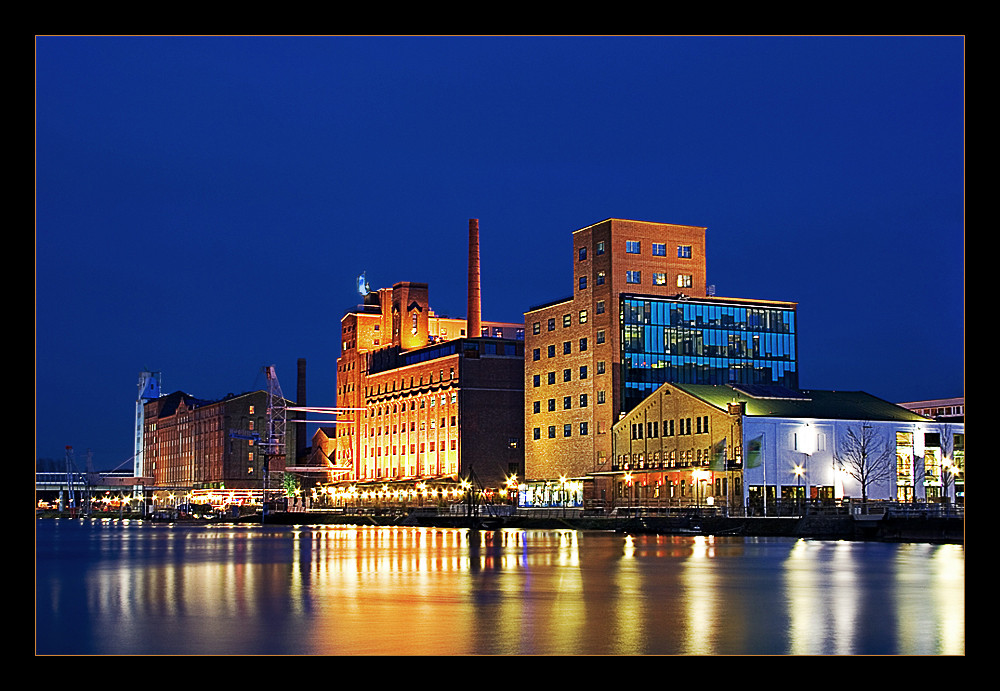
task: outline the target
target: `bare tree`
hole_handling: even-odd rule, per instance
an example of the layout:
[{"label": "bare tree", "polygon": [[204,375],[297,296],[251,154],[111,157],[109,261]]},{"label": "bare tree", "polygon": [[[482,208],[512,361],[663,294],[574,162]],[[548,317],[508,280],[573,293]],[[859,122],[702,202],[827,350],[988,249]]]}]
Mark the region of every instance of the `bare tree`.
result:
[{"label": "bare tree", "polygon": [[941,469],[940,474],[944,503],[951,503],[951,498],[949,494],[949,485],[954,486],[955,474],[961,470],[956,467],[956,460],[954,456],[954,428],[949,423],[943,423],[938,426],[940,439],[939,444]]},{"label": "bare tree", "polygon": [[861,424],[860,428],[848,427],[844,433],[834,453],[834,458],[840,469],[856,480],[861,486],[862,502],[867,502],[869,488],[873,485],[888,480],[895,471],[895,448],[878,432],[876,428],[866,421]]}]

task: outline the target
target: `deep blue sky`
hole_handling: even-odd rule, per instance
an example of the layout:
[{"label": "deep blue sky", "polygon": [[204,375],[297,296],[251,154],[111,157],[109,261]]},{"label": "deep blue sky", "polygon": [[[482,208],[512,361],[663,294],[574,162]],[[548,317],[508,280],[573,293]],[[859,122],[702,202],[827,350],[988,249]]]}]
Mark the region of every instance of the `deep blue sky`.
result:
[{"label": "deep blue sky", "polygon": [[307,358],[310,405],[334,405],[340,317],[358,301],[355,277],[365,270],[373,289],[404,280],[428,282],[435,312],[465,316],[468,218],[481,219],[483,318],[519,322],[528,306],[572,294],[572,230],[611,217],[707,226],[709,279],[719,295],[798,301],[800,386],[865,391],[894,402],[964,395],[964,38],[173,38],[45,37],[36,39],[36,450],[39,457],[61,458],[70,444],[80,459],[91,449],[96,467],[113,468],[131,457],[137,377],[143,368],[163,372],[164,392],[181,389],[204,399],[265,387],[261,367],[274,363],[286,396],[294,397],[296,358]]}]

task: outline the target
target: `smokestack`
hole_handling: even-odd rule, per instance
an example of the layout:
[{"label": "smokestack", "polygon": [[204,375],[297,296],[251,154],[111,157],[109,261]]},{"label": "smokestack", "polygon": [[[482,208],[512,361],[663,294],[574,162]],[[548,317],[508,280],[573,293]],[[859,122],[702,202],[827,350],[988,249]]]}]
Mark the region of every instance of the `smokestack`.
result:
[{"label": "smokestack", "polygon": [[[300,357],[297,361],[297,382],[296,401],[297,407],[306,407],[306,360]],[[298,465],[298,461],[304,454],[307,442],[307,433],[304,424],[297,424],[292,426],[294,430],[295,438],[296,460],[295,465]],[[301,412],[295,412],[295,419],[305,420],[305,413]]]},{"label": "smokestack", "polygon": [[471,337],[479,337],[481,333],[481,306],[480,273],[479,226],[478,219],[469,219],[469,254],[468,277],[468,302],[467,335]]}]

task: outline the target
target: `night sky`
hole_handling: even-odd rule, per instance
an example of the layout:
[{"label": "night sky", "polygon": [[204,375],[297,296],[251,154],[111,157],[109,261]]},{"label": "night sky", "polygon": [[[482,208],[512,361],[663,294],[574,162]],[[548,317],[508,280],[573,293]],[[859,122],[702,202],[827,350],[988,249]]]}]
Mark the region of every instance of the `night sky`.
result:
[{"label": "night sky", "polygon": [[403,280],[429,282],[431,307],[439,314],[465,317],[468,218],[480,218],[483,318],[521,322],[526,308],[573,293],[571,231],[611,217],[707,227],[709,282],[720,296],[797,301],[801,387],[863,391],[896,402],[964,395],[964,37],[754,38],[190,38],[36,37],[36,456],[61,460],[68,444],[79,462],[91,450],[96,469],[130,468],[139,371],[162,371],[164,392],[182,390],[206,400],[266,387],[262,366],[275,364],[285,396],[295,396],[296,360],[307,358],[309,404],[335,406],[340,317],[360,302],[355,279],[364,270],[373,289]]}]

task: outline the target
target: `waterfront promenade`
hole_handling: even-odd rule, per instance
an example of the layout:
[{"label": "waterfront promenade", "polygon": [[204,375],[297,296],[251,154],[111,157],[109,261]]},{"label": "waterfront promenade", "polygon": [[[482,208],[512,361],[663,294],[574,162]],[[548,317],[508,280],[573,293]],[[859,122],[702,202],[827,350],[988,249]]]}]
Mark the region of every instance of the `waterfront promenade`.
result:
[{"label": "waterfront promenade", "polygon": [[[335,509],[273,512],[262,518],[265,523],[275,525],[360,525],[495,529],[560,529],[614,531],[637,534],[692,535],[715,535],[949,543],[964,543],[964,512],[961,507],[892,505],[880,506],[872,510],[769,517],[760,516],[738,517],[719,515],[713,512],[692,510],[681,513],[663,513],[634,508],[606,515],[572,508],[518,509],[503,507],[506,511],[467,511],[467,506],[453,505],[449,507]],[[177,512],[162,511],[145,518],[126,513],[93,513],[91,519],[127,518],[172,523],[219,523],[258,524],[262,522],[261,513],[230,517],[196,518]],[[38,514],[39,518],[71,517],[64,513],[48,512]]]}]

